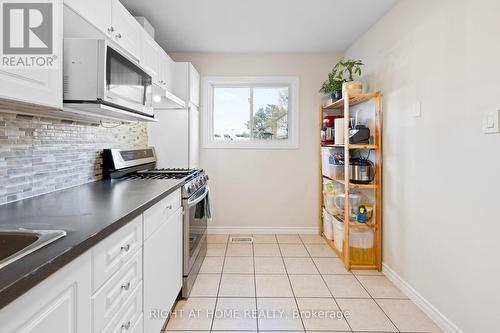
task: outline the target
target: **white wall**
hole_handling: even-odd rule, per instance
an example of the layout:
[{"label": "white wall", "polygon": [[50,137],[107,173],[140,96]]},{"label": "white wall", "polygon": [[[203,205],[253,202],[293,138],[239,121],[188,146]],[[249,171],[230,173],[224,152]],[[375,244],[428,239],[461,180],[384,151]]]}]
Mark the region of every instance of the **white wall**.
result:
[{"label": "white wall", "polygon": [[[192,61],[202,77],[211,75],[246,76],[266,76],[281,75],[300,76],[299,109],[299,149],[279,150],[201,149],[200,162],[211,178],[214,208],[214,220],[211,227],[236,232],[250,231],[271,229],[275,232],[317,232],[318,224],[319,120],[319,105],[322,97],[317,92],[330,69],[340,56],[336,54],[213,54],[194,53],[189,54],[175,53],[170,55],[177,61]],[[201,119],[205,115],[201,106]]]},{"label": "white wall", "polygon": [[[367,78],[372,88],[382,90],[384,107],[384,263],[404,280],[463,332],[499,332],[498,310],[500,306],[500,248],[499,179],[500,153],[500,134],[486,135],[481,132],[482,111],[500,109],[500,2],[496,0],[403,0],[359,40],[347,50],[346,56],[362,59],[366,64]],[[412,116],[413,106],[417,101],[421,101],[422,115],[419,119]]]}]

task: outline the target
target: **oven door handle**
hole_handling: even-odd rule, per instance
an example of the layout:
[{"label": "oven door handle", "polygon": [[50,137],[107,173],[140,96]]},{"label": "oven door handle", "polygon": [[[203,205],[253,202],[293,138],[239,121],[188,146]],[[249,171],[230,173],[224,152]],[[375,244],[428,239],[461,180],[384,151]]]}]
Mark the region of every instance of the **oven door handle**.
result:
[{"label": "oven door handle", "polygon": [[207,196],[209,191],[208,187],[207,187],[202,195],[197,198],[193,200],[189,199],[187,203],[189,207],[191,207],[197,204],[201,201]]}]

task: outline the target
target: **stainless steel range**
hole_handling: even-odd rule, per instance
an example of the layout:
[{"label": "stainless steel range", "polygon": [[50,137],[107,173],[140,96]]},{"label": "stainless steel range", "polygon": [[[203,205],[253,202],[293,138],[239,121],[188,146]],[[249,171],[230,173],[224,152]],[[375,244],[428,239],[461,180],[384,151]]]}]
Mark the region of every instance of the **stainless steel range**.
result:
[{"label": "stainless steel range", "polygon": [[121,179],[146,179],[150,180],[175,179],[182,179],[186,182],[182,186],[183,226],[183,286],[182,295],[184,299],[188,297],[206,254],[207,248],[207,221],[211,216],[209,198],[208,176],[202,169],[156,169],[156,155],[153,147],[142,149],[130,149],[126,150],[114,149],[104,149],[104,178]]}]

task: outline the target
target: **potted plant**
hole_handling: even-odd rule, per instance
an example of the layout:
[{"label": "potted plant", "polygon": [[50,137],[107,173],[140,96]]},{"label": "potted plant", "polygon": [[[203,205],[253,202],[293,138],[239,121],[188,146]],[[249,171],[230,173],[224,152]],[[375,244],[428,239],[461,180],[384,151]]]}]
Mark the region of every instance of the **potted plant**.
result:
[{"label": "potted plant", "polygon": [[332,72],[328,74],[328,78],[323,84],[319,92],[329,96],[331,100],[341,99],[342,97],[342,86],[344,82],[343,80],[338,78],[335,74],[336,74],[333,70]]},{"label": "potted plant", "polygon": [[345,80],[342,88],[343,92],[348,91],[354,93],[361,93],[363,86],[361,82],[355,81],[353,75],[361,76],[362,71],[360,67],[364,65],[361,60],[354,59],[350,59],[346,60],[343,58],[341,58],[334,68],[337,67],[337,71],[341,77]]},{"label": "potted plant", "polygon": [[342,98],[342,91],[347,90],[351,92],[361,92],[362,88],[362,84],[360,82],[354,81],[354,75],[361,76],[361,66],[364,65],[361,60],[351,59],[346,60],[342,57],[335,65],[332,70],[328,75],[328,79],[323,84],[319,92],[329,95],[331,99],[338,99]]}]

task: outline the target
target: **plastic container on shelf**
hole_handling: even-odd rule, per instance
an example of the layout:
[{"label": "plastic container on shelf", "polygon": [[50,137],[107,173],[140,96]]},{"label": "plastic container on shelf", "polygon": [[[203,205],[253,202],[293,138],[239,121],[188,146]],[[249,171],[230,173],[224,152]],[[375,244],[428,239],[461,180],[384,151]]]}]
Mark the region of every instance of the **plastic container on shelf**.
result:
[{"label": "plastic container on shelf", "polygon": [[332,215],[336,215],[341,213],[341,212],[337,207],[335,204],[336,191],[332,191],[330,192],[324,192],[324,205],[327,212]]},{"label": "plastic container on shelf", "polygon": [[343,165],[338,165],[330,164],[330,177],[336,179],[344,179],[344,174],[345,176],[344,170],[345,172],[345,166]]},{"label": "plastic container on shelf", "polygon": [[375,263],[374,236],[374,230],[370,229],[350,229],[349,242],[350,256],[350,260],[351,264],[371,264]]},{"label": "plastic container on shelf", "polygon": [[343,246],[345,235],[344,223],[338,220],[334,217],[333,218],[333,239],[335,246],[339,251],[343,252]]},{"label": "plastic container on shelf", "polygon": [[333,240],[333,222],[334,218],[324,209],[323,210],[323,232],[326,238],[330,240]]},{"label": "plastic container on shelf", "polygon": [[335,187],[335,185],[333,181],[327,178],[324,178],[323,176],[323,192],[330,192],[334,191]]},{"label": "plastic container on shelf", "polygon": [[321,148],[322,160],[322,174],[325,176],[332,178],[330,174],[330,158],[333,149],[328,147],[323,147]]}]

